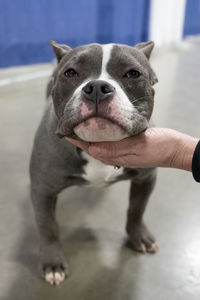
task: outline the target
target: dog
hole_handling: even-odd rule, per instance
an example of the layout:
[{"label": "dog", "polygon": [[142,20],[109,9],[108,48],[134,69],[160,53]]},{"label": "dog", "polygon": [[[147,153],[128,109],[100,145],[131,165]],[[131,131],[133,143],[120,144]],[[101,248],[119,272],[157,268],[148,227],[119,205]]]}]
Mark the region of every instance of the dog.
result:
[{"label": "dog", "polygon": [[126,228],[129,244],[135,251],[154,253],[157,249],[155,239],[149,231],[143,221],[143,214],[156,180],[156,169],[135,169],[121,168],[117,170],[112,166],[107,166],[93,158],[67,141],[65,137],[91,142],[112,141],[118,141],[125,138],[136,135],[146,130],[149,125],[154,103],[154,90],[153,85],[157,82],[157,78],[149,63],[149,58],[154,46],[153,42],[140,43],[133,47],[119,44],[91,44],[77,47],[73,49],[68,46],[51,41],[52,47],[57,59],[57,65],[49,81],[47,89],[47,99],[45,111],[35,137],[30,163],[31,195],[35,216],[39,231],[40,243],[40,249],[39,268],[42,275],[50,285],[60,285],[68,275],[67,265],[62,251],[55,214],[57,195],[64,189],[73,185],[85,186],[92,185],[100,187],[109,185],[122,180],[131,180],[129,207],[127,213],[127,221]]}]

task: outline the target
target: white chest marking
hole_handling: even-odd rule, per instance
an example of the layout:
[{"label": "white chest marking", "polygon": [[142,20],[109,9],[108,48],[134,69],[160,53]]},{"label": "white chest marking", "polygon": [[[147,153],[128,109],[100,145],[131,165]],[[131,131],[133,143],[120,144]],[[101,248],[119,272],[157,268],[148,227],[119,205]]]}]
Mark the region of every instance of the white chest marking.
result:
[{"label": "white chest marking", "polygon": [[103,187],[114,181],[117,177],[123,173],[123,168],[118,169],[114,169],[114,168],[115,167],[106,165],[99,161],[95,159],[85,152],[82,152],[82,156],[86,161],[87,159],[87,163],[84,168],[84,172],[83,178],[88,181],[90,186],[101,187]]}]

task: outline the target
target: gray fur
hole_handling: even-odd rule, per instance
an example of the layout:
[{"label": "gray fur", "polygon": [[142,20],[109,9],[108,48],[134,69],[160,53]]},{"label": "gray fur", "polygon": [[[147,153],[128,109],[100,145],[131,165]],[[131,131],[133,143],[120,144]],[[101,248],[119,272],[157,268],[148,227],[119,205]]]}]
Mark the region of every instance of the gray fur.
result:
[{"label": "gray fur", "polygon": [[[40,235],[40,269],[43,276],[46,276],[47,272],[64,272],[67,277],[67,267],[60,243],[58,226],[55,217],[55,210],[58,193],[68,187],[74,185],[86,185],[87,181],[83,179],[84,167],[87,163],[82,157],[80,151],[65,139],[60,139],[56,133],[62,136],[69,136],[74,138],[78,138],[73,131],[74,126],[80,122],[79,110],[75,111],[72,108],[74,93],[79,86],[88,78],[97,79],[101,72],[102,56],[102,45],[94,44],[79,47],[73,50],[69,47],[51,42],[58,60],[58,64],[50,80],[48,87],[47,94],[49,98],[54,98],[47,101],[45,111],[35,137],[30,165],[31,187],[31,196]],[[131,104],[138,98],[142,99],[135,106],[138,114],[133,116],[131,126],[124,128],[132,135],[144,130],[141,120],[145,119],[148,125],[152,112],[154,92],[152,86],[157,80],[155,75],[149,64],[148,60],[151,51],[153,47],[152,42],[135,47],[131,47],[123,45],[114,45],[111,57],[106,70],[125,92]],[[126,227],[131,247],[138,251],[143,251],[145,246],[147,252],[154,252],[153,245],[155,241],[144,224],[142,218],[149,197],[154,186],[156,174],[155,169],[124,169],[123,174],[118,176],[117,181],[122,180],[131,180],[130,203],[128,211],[128,218]],[[132,68],[136,68],[143,74],[140,78],[128,81],[123,78],[124,72]],[[72,79],[66,78],[64,74],[65,70],[71,67],[78,69],[80,76]],[[105,114],[107,102],[104,102],[104,110],[99,106],[100,113]],[[93,116],[93,104],[87,104],[91,110]]]}]

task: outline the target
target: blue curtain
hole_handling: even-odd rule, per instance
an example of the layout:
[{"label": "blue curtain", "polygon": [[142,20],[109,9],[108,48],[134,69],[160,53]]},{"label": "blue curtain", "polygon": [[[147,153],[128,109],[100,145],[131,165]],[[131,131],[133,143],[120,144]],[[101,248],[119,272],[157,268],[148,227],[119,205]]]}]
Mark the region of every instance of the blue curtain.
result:
[{"label": "blue curtain", "polygon": [[148,29],[150,0],[0,0],[0,67],[15,65],[44,62],[52,60],[53,54],[48,42],[51,38],[61,43],[66,43],[73,47],[82,44],[94,42],[106,43],[113,42],[126,43],[132,45],[138,42],[148,40]]},{"label": "blue curtain", "polygon": [[185,36],[189,35],[193,35],[200,34],[200,0],[187,0],[186,5],[186,10],[184,27],[183,34]]}]

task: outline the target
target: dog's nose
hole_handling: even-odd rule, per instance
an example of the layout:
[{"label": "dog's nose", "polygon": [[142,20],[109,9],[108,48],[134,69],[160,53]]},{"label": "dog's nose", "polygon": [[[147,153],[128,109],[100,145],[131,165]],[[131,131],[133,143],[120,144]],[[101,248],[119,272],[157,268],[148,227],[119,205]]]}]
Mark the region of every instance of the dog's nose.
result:
[{"label": "dog's nose", "polygon": [[113,96],[115,91],[115,89],[112,85],[105,81],[101,80],[93,80],[86,84],[82,89],[82,91],[84,98],[90,101],[92,101],[96,103],[98,103],[103,100],[107,99]]}]

